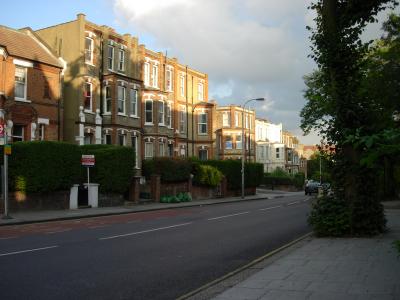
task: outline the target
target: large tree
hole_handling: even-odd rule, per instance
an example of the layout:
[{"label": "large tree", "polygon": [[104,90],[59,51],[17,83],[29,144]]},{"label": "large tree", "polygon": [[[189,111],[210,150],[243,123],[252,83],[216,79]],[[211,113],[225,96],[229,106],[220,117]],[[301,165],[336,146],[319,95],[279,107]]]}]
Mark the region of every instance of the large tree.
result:
[{"label": "large tree", "polygon": [[313,56],[319,69],[305,80],[308,88],[305,94],[308,102],[301,113],[302,119],[302,127],[306,132],[312,129],[318,129],[328,144],[335,146],[334,165],[332,169],[332,176],[334,181],[335,197],[344,199],[349,211],[349,223],[350,233],[355,235],[381,233],[385,228],[385,221],[382,207],[379,202],[376,187],[376,176],[368,170],[368,166],[362,163],[363,153],[366,149],[362,143],[356,143],[354,136],[360,141],[377,133],[381,128],[379,121],[380,115],[379,111],[381,106],[379,101],[371,101],[371,95],[363,89],[367,76],[366,71],[369,60],[365,59],[370,52],[370,43],[364,43],[361,39],[361,34],[368,23],[375,21],[375,16],[388,5],[397,5],[397,0],[317,0],[310,7],[318,13],[315,19],[316,27],[311,33]]}]

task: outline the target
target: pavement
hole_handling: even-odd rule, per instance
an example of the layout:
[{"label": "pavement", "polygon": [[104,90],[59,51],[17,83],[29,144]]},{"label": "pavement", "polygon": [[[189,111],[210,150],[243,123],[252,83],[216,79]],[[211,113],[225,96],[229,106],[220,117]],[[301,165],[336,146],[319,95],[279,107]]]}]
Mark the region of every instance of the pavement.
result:
[{"label": "pavement", "polygon": [[91,208],[64,210],[30,210],[18,211],[9,213],[10,219],[3,219],[4,215],[0,215],[0,226],[25,224],[60,220],[77,219],[82,218],[124,214],[139,212],[188,207],[210,205],[242,201],[261,200],[279,198],[286,196],[303,195],[304,191],[298,192],[290,192],[262,189],[259,188],[256,195],[247,196],[243,199],[240,197],[236,197],[218,198],[202,200],[195,200],[190,202],[174,203],[157,203],[139,204],[120,206]]},{"label": "pavement", "polygon": [[[392,201],[384,204],[386,216],[388,220],[388,232],[372,238],[318,238],[308,235],[264,256],[236,271],[231,273],[179,299],[186,299],[240,300],[251,299],[329,299],[400,299],[400,254],[395,248],[393,242],[400,239],[400,201]],[[220,199],[199,200],[183,203],[169,204],[155,203],[129,206],[94,208],[73,210],[45,211],[30,211],[10,213],[12,219],[0,219],[0,225],[13,225],[29,223],[80,218],[156,210],[243,201],[280,198],[291,195],[300,195],[304,192],[288,192],[259,189],[256,196],[236,197]]]}]

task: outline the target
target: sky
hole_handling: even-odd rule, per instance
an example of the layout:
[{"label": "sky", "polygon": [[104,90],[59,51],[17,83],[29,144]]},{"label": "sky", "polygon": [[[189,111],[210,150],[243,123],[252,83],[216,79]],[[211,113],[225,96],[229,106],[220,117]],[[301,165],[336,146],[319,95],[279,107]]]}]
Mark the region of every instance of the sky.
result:
[{"label": "sky", "polygon": [[[8,1],[2,3],[0,24],[13,28],[30,27],[34,30],[76,19],[77,13],[84,13],[88,20],[99,25],[107,25],[114,28],[120,34],[129,33],[139,38],[139,42],[154,51],[166,53],[170,57],[177,57],[180,63],[208,74],[209,78],[209,99],[215,99],[219,105],[235,104],[242,106],[247,99],[265,97],[265,102],[250,102],[250,108],[255,109],[257,117],[266,119],[274,123],[282,123],[284,128],[298,137],[302,144],[319,144],[319,138],[316,132],[304,137],[300,126],[300,112],[306,101],[303,96],[304,86],[303,76],[312,72],[316,65],[308,56],[310,52],[309,32],[305,29],[307,25],[313,26],[314,13],[306,8],[312,0],[113,0],[21,0],[16,2]],[[364,39],[375,39],[381,36],[381,22],[368,27],[364,34]],[[379,16],[380,21],[386,18],[388,11],[384,11]]]}]

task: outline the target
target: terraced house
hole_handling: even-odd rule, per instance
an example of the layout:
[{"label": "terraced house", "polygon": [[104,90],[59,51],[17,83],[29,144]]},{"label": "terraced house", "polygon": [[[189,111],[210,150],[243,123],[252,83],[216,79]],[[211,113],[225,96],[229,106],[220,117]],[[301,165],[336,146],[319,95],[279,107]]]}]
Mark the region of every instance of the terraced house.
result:
[{"label": "terraced house", "polygon": [[49,140],[55,141],[64,139],[61,129],[63,125],[63,107],[61,90],[63,62],[55,56],[41,39],[29,28],[18,30],[0,26],[0,116],[7,125],[7,134],[12,142],[20,141]]},{"label": "terraced house", "polygon": [[132,147],[137,156],[137,169],[141,168],[141,160],[158,156],[184,156],[195,155],[204,158],[212,157],[213,136],[212,123],[215,105],[208,102],[208,78],[206,74],[198,72],[179,63],[176,58],[168,58],[160,52],[155,52],[138,43],[138,39],[128,34],[121,35],[108,26],[101,26],[88,21],[85,15],[79,14],[75,20],[35,31],[39,36],[48,43],[53,50],[67,62],[64,79],[65,111],[64,137],[66,141],[81,144],[112,144]]}]

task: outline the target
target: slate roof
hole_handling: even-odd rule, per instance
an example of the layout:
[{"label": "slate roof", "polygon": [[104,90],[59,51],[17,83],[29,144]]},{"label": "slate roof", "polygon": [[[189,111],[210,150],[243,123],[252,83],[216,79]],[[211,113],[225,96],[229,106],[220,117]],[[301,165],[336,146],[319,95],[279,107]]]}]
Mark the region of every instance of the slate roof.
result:
[{"label": "slate roof", "polygon": [[60,62],[51,52],[39,39],[30,29],[15,30],[4,26],[0,26],[0,46],[5,47],[9,55],[27,60],[41,62],[49,65],[56,66],[62,68],[62,66]]}]

